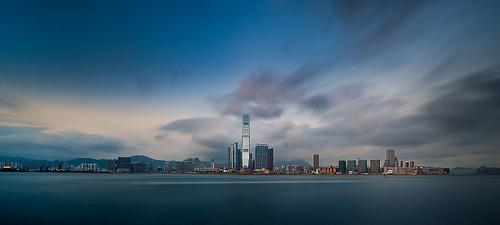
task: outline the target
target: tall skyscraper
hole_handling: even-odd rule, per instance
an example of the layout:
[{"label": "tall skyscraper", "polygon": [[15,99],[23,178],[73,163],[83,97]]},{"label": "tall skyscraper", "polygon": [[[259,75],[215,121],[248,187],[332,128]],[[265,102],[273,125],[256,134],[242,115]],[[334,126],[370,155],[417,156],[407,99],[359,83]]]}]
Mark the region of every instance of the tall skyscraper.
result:
[{"label": "tall skyscraper", "polygon": [[319,154],[314,154],[313,157],[313,169],[315,169],[315,170],[320,168]]},{"label": "tall skyscraper", "polygon": [[238,142],[233,142],[228,148],[228,168],[233,169],[238,169],[241,167],[240,163],[241,159],[238,158],[241,157],[241,153],[239,153]]},{"label": "tall skyscraper", "polygon": [[273,148],[269,148],[268,150],[268,154],[267,169],[270,171],[272,171],[274,167],[274,150]]},{"label": "tall skyscraper", "polygon": [[369,173],[374,174],[379,174],[380,172],[380,160],[370,160],[370,166]]},{"label": "tall skyscraper", "polygon": [[257,146],[255,148],[255,169],[264,169],[262,168],[268,169],[269,155],[269,150],[268,145],[264,144],[257,144]]},{"label": "tall skyscraper", "polygon": [[247,170],[250,166],[250,118],[249,114],[243,114],[242,121],[243,122],[242,129],[242,168]]},{"label": "tall skyscraper", "polygon": [[255,147],[255,169],[259,169],[266,168],[267,164],[267,154],[268,146],[265,144],[257,144]]},{"label": "tall skyscraper", "polygon": [[343,173],[341,174],[345,174],[347,173],[346,162],[345,160],[339,160],[339,166],[338,164],[339,170],[339,172]]},{"label": "tall skyscraper", "polygon": [[393,149],[388,149],[386,153],[386,161],[387,165],[384,166],[386,167],[396,167],[397,165],[395,154],[395,150]]},{"label": "tall skyscraper", "polygon": [[367,160],[358,159],[358,165],[359,173],[368,173],[368,171]]},{"label": "tall skyscraper", "polygon": [[356,160],[348,160],[347,163],[347,171],[350,172],[355,172],[356,170]]}]

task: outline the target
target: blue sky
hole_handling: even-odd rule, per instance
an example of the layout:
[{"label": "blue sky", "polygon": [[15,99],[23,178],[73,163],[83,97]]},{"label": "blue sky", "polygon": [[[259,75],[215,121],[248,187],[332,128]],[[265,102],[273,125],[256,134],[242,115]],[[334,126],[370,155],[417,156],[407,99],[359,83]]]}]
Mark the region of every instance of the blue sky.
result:
[{"label": "blue sky", "polygon": [[320,153],[325,164],[358,157],[383,159],[385,148],[395,148],[400,159],[411,159],[426,165],[498,165],[500,158],[496,137],[500,132],[498,99],[500,51],[499,4],[493,1],[157,1],[1,1],[0,14],[0,155],[14,155],[40,158],[111,157],[130,154],[144,154],[163,159],[179,159],[196,156],[224,161],[227,144],[241,139],[240,114],[250,113],[252,120],[252,143],[266,143],[274,147],[282,159],[310,159],[313,153]]}]

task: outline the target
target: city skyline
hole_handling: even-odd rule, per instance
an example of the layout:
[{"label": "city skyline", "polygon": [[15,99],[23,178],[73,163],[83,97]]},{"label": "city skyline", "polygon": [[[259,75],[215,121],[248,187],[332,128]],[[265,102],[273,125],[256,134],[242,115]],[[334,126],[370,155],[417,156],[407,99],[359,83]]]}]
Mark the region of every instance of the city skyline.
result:
[{"label": "city skyline", "polygon": [[[125,1],[120,3],[93,1],[75,3],[63,1],[14,1],[0,8],[0,61],[0,155],[48,159],[67,159],[83,157],[106,158],[128,155],[147,155],[155,158],[179,160],[192,157],[227,161],[229,144],[237,142],[250,153],[261,142],[272,148],[275,159],[310,161],[313,154],[320,154],[322,163],[358,159],[361,155],[365,160],[379,159],[382,167],[386,149],[396,149],[401,159],[410,159],[422,165],[450,167],[499,166],[500,106],[500,29],[496,22],[500,20],[498,1],[395,1],[391,2],[369,1],[360,4],[356,1],[149,1],[143,2]],[[241,126],[243,113],[249,116],[248,143]],[[243,166],[251,156],[243,151]]]}]

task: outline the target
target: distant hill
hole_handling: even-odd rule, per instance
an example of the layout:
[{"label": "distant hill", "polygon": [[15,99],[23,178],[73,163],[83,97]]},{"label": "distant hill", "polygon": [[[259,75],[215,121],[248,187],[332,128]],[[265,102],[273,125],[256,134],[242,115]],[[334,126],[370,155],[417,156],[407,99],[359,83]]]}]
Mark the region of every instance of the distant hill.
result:
[{"label": "distant hill", "polygon": [[0,162],[17,162],[26,161],[33,160],[28,158],[23,157],[19,157],[5,156],[0,156]]}]

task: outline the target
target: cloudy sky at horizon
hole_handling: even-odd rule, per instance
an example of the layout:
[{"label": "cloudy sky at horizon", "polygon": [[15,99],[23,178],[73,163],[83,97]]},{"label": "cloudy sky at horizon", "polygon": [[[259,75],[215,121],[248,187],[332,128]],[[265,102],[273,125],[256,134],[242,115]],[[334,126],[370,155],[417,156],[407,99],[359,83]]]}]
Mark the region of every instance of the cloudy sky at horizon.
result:
[{"label": "cloudy sky at horizon", "polygon": [[251,117],[251,143],[268,143],[274,148],[277,159],[304,159],[310,161],[313,153],[320,153],[322,164],[333,164],[340,159],[385,159],[385,149],[394,148],[399,159],[414,159],[419,165],[458,166],[500,165],[500,25],[500,3],[496,1],[189,1],[2,1],[0,8],[0,155],[55,159],[82,157],[108,158],[123,155],[144,154],[155,158],[179,160],[193,156],[225,162],[228,144],[241,139],[241,113],[249,113]]}]

